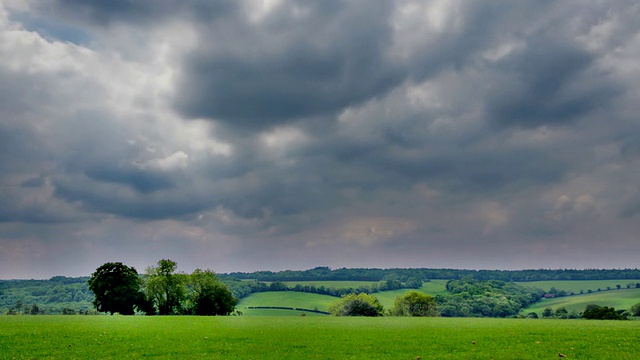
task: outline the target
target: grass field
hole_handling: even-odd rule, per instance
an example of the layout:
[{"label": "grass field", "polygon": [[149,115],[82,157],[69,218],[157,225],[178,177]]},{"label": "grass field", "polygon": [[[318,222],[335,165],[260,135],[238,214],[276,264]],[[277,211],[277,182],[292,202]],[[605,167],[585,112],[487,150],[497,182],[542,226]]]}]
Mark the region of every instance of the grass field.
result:
[{"label": "grass field", "polygon": [[[248,309],[248,307],[263,306],[277,306],[299,308],[312,309],[316,308],[321,311],[327,311],[329,304],[338,300],[338,298],[326,295],[289,291],[281,291],[279,292],[264,292],[251,294],[241,300],[237,307],[244,315],[251,316],[298,316],[302,313],[298,311],[267,309]],[[380,292],[374,294],[386,309],[390,308],[394,304],[395,298],[413,289],[399,289],[396,290]],[[441,293],[446,292],[445,284],[447,280],[436,280],[429,282],[425,282],[421,288],[416,290],[424,293],[434,295]],[[328,287],[333,283],[361,283],[359,282],[334,282],[326,281],[321,283]],[[318,315],[306,312],[306,315]]]},{"label": "grass field", "polygon": [[[237,309],[241,311],[246,316],[262,316],[267,315],[280,316],[293,315],[297,316],[302,315],[300,311],[265,309],[247,309],[251,306],[275,306],[299,308],[311,309],[312,310],[316,308],[321,311],[328,311],[328,307],[330,303],[335,302],[339,298],[326,295],[307,293],[288,291],[282,291],[278,292],[268,292],[254,293],[242,299],[237,306]],[[320,315],[306,312],[305,315]]]},{"label": "grass field", "polygon": [[342,288],[347,289],[351,288],[356,289],[362,286],[365,287],[370,288],[374,285],[378,285],[383,282],[377,281],[289,281],[284,283],[291,287],[298,285],[305,286],[314,286],[317,288],[323,286],[326,288],[331,288],[338,289]]},{"label": "grass field", "polygon": [[558,307],[564,307],[569,311],[575,310],[577,313],[584,311],[585,307],[590,304],[596,304],[602,306],[609,306],[618,309],[624,309],[628,310],[633,305],[640,302],[640,289],[625,289],[623,290],[616,290],[606,291],[589,294],[569,296],[550,299],[544,299],[521,311],[521,313],[526,314],[530,312],[535,312],[540,316],[545,308],[550,307],[555,311]]},{"label": "grass field", "polygon": [[0,357],[12,359],[116,359],[128,358],[187,359],[209,358],[218,359],[238,358],[245,359],[415,359],[419,356],[426,359],[557,359],[560,352],[570,359],[637,359],[640,354],[637,344],[640,321],[535,320],[523,319],[383,318],[293,317],[148,317],[98,316],[0,316]]},{"label": "grass field", "polygon": [[586,294],[590,288],[594,292],[596,292],[598,288],[605,290],[608,286],[612,289],[616,289],[616,285],[620,285],[623,289],[626,288],[627,284],[632,284],[634,288],[636,283],[640,283],[640,280],[632,280],[626,279],[624,280],[569,280],[547,281],[517,282],[519,285],[539,288],[548,291],[553,287],[559,290],[563,290],[570,292],[579,293],[582,289]]}]

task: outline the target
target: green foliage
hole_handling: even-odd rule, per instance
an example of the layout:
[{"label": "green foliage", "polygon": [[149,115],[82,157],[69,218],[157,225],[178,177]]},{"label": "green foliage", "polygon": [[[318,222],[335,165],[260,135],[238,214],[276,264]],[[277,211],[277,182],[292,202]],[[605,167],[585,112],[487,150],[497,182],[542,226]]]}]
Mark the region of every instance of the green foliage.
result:
[{"label": "green foliage", "polygon": [[[609,269],[605,270],[595,269],[579,270],[575,269],[501,270],[468,270],[452,269],[410,268],[392,269],[348,268],[332,269],[325,267],[319,267],[309,270],[297,271],[287,270],[278,272],[262,271],[248,273],[236,272],[229,275],[238,279],[248,279],[271,282],[276,281],[288,282],[297,281],[343,280],[350,281],[378,281],[391,279],[405,282],[412,277],[420,279],[452,279],[459,280],[466,277],[481,281],[498,280],[508,282],[513,281],[526,282],[535,281],[568,280],[640,279],[640,269]],[[640,287],[640,281],[636,284]]]},{"label": "green foliage", "polygon": [[634,304],[630,309],[630,312],[632,316],[640,316],[640,303],[636,303],[638,304]]},{"label": "green foliage", "polygon": [[437,304],[433,296],[428,295],[415,291],[410,291],[405,294],[397,298],[392,309],[390,310],[390,314],[394,316],[410,316],[433,317],[438,315]]},{"label": "green foliage", "polygon": [[97,268],[88,281],[89,289],[96,295],[93,303],[99,312],[119,313],[123,315],[133,315],[136,303],[139,298],[139,294],[141,282],[136,269],[125,265],[120,262],[108,262]]},{"label": "green foliage", "polygon": [[405,282],[404,286],[408,288],[419,289],[422,285],[423,283],[419,278],[415,277],[411,277]]},{"label": "green foliage", "polygon": [[586,319],[607,320],[626,320],[627,318],[622,312],[618,311],[611,307],[595,305],[592,304],[587,306],[583,312],[582,317]]},{"label": "green foliage", "polygon": [[329,306],[329,312],[335,316],[370,316],[368,317],[382,316],[384,310],[382,305],[379,303],[378,299],[369,294],[361,293],[359,294],[350,294],[346,295],[339,300]]},{"label": "green foliage", "polygon": [[[31,310],[34,304],[38,306],[39,310],[39,314],[61,314],[64,308],[72,309],[78,313],[95,313],[94,307],[92,303],[94,299],[93,293],[89,290],[87,281],[89,277],[74,278],[60,277],[54,277],[47,280],[0,280],[0,315],[9,312],[17,314],[31,314]],[[15,306],[19,303],[20,307]]]},{"label": "green foliage", "polygon": [[146,269],[146,276],[144,288],[147,297],[153,301],[160,315],[173,315],[180,314],[182,310],[181,303],[185,297],[185,287],[187,278],[185,274],[176,274],[177,263],[171,260],[165,259],[158,260],[157,266],[152,266]]},{"label": "green foliage", "polygon": [[512,283],[496,280],[480,281],[469,278],[459,280],[452,280],[446,283],[448,294],[440,294],[435,297],[440,309],[440,315],[444,317],[505,317],[517,315],[524,307],[541,299],[544,293],[541,289],[528,288]]},{"label": "green foliage", "polygon": [[233,312],[238,301],[232,294],[230,290],[217,277],[213,271],[209,270],[202,271],[201,269],[196,269],[188,278],[186,292],[189,305],[184,307],[187,313],[197,315],[228,315]]}]

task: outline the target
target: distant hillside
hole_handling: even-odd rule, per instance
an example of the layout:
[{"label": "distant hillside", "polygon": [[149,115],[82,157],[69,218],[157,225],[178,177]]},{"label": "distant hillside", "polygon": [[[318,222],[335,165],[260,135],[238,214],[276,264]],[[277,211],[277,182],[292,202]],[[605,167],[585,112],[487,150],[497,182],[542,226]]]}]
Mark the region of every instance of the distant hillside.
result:
[{"label": "distant hillside", "polygon": [[88,277],[73,278],[57,276],[47,280],[0,280],[0,314],[10,313],[27,314],[68,314],[94,312],[92,302],[94,297],[87,284]]},{"label": "distant hillside", "polygon": [[513,281],[519,282],[561,280],[585,280],[640,279],[640,269],[588,269],[584,270],[568,269],[488,270],[442,269],[420,268],[398,268],[388,269],[366,268],[349,268],[331,269],[327,267],[317,267],[313,269],[299,271],[289,270],[275,272],[269,271],[260,271],[248,273],[236,272],[220,275],[241,279],[248,279],[268,282],[279,281],[283,282],[300,281],[380,281],[390,279],[404,282],[411,277],[415,277],[421,280],[440,279],[452,279],[457,280],[467,277],[482,281],[490,280]]},{"label": "distant hillside", "polygon": [[[407,288],[419,288],[428,284],[432,279],[431,285],[443,287],[448,280],[460,280],[517,282],[528,287],[541,288],[548,292],[554,288],[560,296],[562,291],[578,293],[580,290],[596,292],[598,288],[635,287],[640,279],[640,269],[589,269],[585,270],[567,269],[553,270],[549,269],[527,270],[479,270],[412,268],[383,269],[353,268],[330,269],[329,267],[317,267],[309,270],[295,271],[291,270],[275,272],[265,271],[247,273],[239,272],[219,275],[222,281],[229,286],[235,297],[244,298],[250,294],[271,291],[290,291],[314,293],[338,297],[349,292],[370,292],[374,293],[392,290],[397,292],[380,295],[384,297],[402,293]],[[57,276],[47,280],[0,280],[0,313],[42,314],[96,313],[91,302],[94,297],[87,285],[88,277],[74,278]],[[590,281],[578,284],[569,281]],[[335,282],[330,284],[325,281]]]},{"label": "distant hillside", "polygon": [[584,311],[587,305],[594,304],[605,306],[613,307],[618,310],[629,310],[635,304],[640,303],[640,289],[633,288],[631,289],[622,288],[621,290],[616,290],[588,293],[581,295],[576,295],[549,299],[545,299],[530,305],[522,310],[521,314],[525,315],[531,312],[535,312],[539,316],[541,316],[545,308],[551,308],[554,312],[560,308],[564,308],[569,312],[574,311],[578,313]]}]

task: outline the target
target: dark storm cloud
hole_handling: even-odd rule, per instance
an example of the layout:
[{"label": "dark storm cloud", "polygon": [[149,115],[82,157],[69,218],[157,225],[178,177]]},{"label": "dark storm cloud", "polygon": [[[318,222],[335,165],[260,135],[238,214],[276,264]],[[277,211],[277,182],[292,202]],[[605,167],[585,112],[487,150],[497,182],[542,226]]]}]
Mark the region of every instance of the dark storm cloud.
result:
[{"label": "dark storm cloud", "polygon": [[521,126],[527,128],[548,125],[561,125],[578,120],[582,116],[598,109],[609,109],[611,102],[622,90],[607,79],[605,74],[592,70],[597,55],[577,47],[569,41],[559,42],[556,34],[543,35],[532,39],[521,53],[505,61],[496,64],[496,70],[500,72],[500,76],[509,79],[504,83],[497,83],[498,90],[489,98],[488,107],[490,120],[501,126]]},{"label": "dark storm cloud", "polygon": [[391,3],[371,7],[369,2],[324,1],[320,2],[293,2],[279,7],[264,20],[254,23],[243,17],[233,24],[202,24],[199,28],[199,47],[186,57],[177,105],[182,112],[189,116],[215,119],[231,127],[261,129],[300,118],[334,114],[344,108],[384,94],[403,79],[398,65],[386,58],[391,34],[388,18]]}]

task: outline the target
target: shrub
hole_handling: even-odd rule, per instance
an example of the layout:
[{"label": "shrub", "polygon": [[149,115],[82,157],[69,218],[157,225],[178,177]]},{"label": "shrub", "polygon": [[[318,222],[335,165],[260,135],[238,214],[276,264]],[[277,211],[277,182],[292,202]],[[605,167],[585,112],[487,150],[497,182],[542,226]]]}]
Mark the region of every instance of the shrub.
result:
[{"label": "shrub", "polygon": [[336,302],[330,305],[329,310],[332,315],[337,316],[371,316],[369,317],[380,316],[383,314],[383,307],[379,302],[377,298],[369,294],[364,293],[356,294],[352,293],[346,295]]},{"label": "shrub", "polygon": [[394,306],[390,311],[391,315],[398,316],[421,316],[419,317],[437,316],[437,304],[433,296],[428,295],[415,291],[410,291],[402,295],[397,297],[395,301]]}]

